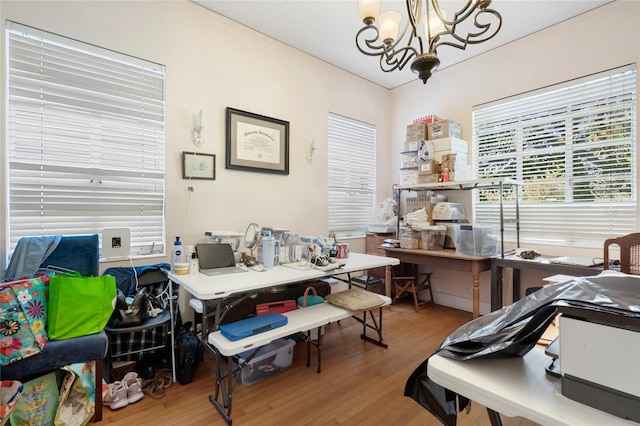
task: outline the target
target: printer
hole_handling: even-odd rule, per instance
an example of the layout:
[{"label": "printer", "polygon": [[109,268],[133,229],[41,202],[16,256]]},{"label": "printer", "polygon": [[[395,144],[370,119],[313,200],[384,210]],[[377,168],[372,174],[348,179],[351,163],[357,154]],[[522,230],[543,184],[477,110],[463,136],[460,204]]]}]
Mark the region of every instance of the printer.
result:
[{"label": "printer", "polygon": [[610,312],[573,307],[561,307],[560,311],[559,336],[559,367],[561,374],[561,392],[566,397],[625,419],[640,422],[640,318],[614,314]]},{"label": "printer", "polygon": [[446,232],[445,237],[444,248],[451,249],[455,249],[455,223],[469,223],[465,215],[465,211],[463,205],[459,203],[447,202],[437,202],[433,208],[432,213],[432,219],[435,225],[442,225],[446,227]]}]

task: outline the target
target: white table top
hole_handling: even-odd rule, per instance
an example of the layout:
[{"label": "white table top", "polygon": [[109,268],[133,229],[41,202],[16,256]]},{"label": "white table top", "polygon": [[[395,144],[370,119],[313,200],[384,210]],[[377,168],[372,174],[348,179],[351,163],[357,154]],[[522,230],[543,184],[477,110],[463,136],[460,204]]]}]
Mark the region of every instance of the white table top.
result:
[{"label": "white table top", "polygon": [[464,361],[450,359],[439,355],[431,356],[428,365],[428,376],[436,383],[458,394],[462,395],[499,413],[510,417],[521,416],[543,425],[565,425],[569,426],[586,425],[637,425],[637,423],[628,421],[562,396],[560,379],[547,374],[544,368],[550,364],[550,358],[544,354],[544,348],[538,345],[522,358],[492,359],[479,359]]},{"label": "white table top", "polygon": [[400,264],[399,260],[395,258],[357,253],[350,253],[345,266],[327,272],[316,269],[306,270],[301,270],[280,265],[262,272],[258,272],[250,269],[246,272],[212,276],[208,276],[201,273],[184,275],[168,274],[171,280],[183,286],[191,294],[199,299],[206,300],[225,298],[230,295],[274,286],[287,284],[365,270],[374,268]]}]

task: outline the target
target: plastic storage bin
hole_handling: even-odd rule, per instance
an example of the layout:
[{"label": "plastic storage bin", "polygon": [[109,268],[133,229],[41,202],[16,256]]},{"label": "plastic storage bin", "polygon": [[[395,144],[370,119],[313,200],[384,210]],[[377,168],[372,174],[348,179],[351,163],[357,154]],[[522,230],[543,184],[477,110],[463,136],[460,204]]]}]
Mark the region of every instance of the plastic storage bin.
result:
[{"label": "plastic storage bin", "polygon": [[499,225],[467,224],[456,224],[454,229],[455,247],[458,254],[487,257],[494,256],[497,252],[497,248],[499,240]]},{"label": "plastic storage bin", "polygon": [[[292,365],[293,351],[296,342],[287,338],[280,338],[262,347],[257,355],[242,369],[241,376],[241,381],[243,385],[250,386]],[[239,364],[244,362],[253,352],[253,349],[239,354],[234,357],[234,363]]]},{"label": "plastic storage bin", "polygon": [[446,226],[441,226],[431,226],[426,229],[422,229],[422,248],[429,250],[442,250],[444,246],[446,231]]},{"label": "plastic storage bin", "polygon": [[407,249],[419,249],[421,244],[421,236],[420,231],[409,230],[405,230],[400,237],[400,248]]}]

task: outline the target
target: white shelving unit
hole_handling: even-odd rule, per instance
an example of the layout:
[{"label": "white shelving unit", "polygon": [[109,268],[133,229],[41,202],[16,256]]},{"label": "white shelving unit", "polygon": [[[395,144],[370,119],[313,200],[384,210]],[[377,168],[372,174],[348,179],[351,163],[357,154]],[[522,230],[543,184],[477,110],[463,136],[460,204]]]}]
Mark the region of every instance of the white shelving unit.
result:
[{"label": "white shelving unit", "polygon": [[[518,247],[519,245],[519,233],[520,229],[519,222],[519,188],[523,183],[509,178],[495,178],[493,179],[482,179],[463,181],[443,182],[412,185],[398,185],[395,189],[398,193],[398,200],[401,200],[402,191],[425,191],[430,190],[434,191],[455,190],[469,190],[493,188],[498,188],[499,192],[500,215],[501,255],[504,258],[504,224],[505,222],[503,204],[503,194],[506,187],[515,187],[516,216],[514,221],[516,226],[516,239]],[[401,202],[398,205],[398,219],[403,215],[400,209]],[[398,220],[397,230],[397,235],[399,235],[399,226],[400,220]]]}]

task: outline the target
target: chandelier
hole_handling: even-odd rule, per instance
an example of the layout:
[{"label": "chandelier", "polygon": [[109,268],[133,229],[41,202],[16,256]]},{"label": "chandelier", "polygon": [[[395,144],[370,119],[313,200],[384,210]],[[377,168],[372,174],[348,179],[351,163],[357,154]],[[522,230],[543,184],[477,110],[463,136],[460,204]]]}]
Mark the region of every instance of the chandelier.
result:
[{"label": "chandelier", "polygon": [[449,19],[445,10],[440,7],[439,0],[426,0],[426,14],[422,15],[423,0],[405,0],[408,17],[401,32],[399,30],[402,15],[396,11],[388,11],[379,15],[379,0],[359,0],[360,17],[365,25],[356,35],[356,44],[360,52],[369,56],[380,56],[380,68],[385,72],[401,70],[410,62],[412,71],[425,83],[438,68],[440,63],[437,53],[438,47],[442,45],[451,46],[463,50],[470,44],[478,44],[493,38],[501,28],[502,18],[498,12],[489,8],[492,0],[465,0],[464,6]]}]

